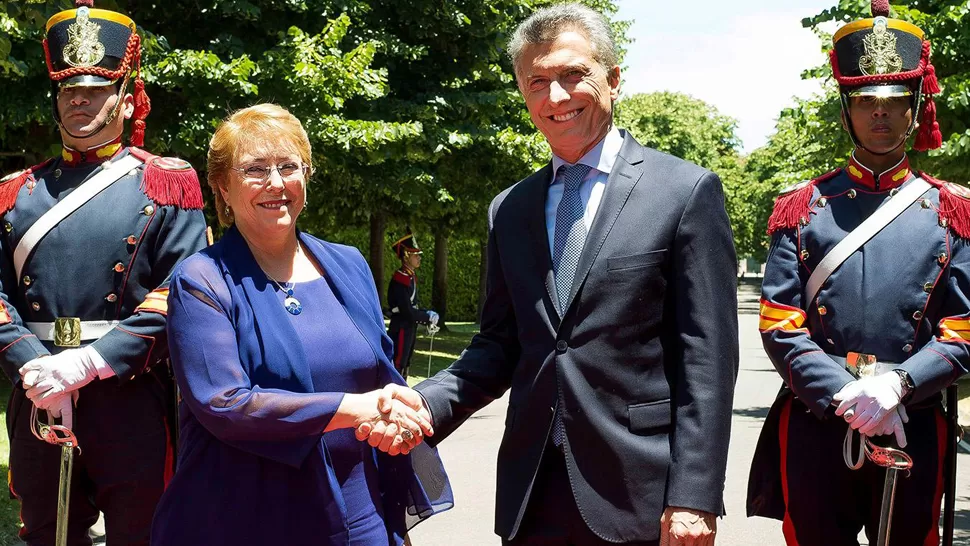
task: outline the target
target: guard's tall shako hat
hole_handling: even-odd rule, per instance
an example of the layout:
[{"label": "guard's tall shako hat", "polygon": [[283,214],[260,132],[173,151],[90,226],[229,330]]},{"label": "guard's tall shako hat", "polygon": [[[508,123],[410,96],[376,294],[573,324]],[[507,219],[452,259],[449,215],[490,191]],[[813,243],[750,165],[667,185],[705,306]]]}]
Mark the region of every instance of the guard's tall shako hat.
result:
[{"label": "guard's tall shako hat", "polygon": [[399,259],[404,259],[406,254],[423,254],[422,250],[419,247],[410,228],[407,228],[407,234],[395,242],[392,246],[392,248]]},{"label": "guard's tall shako hat", "polygon": [[74,86],[117,86],[119,99],[112,112],[99,129],[84,137],[92,136],[103,129],[120,112],[130,76],[135,72],[134,91],[134,121],[131,142],[133,146],[142,146],[144,141],[145,121],[152,107],[141,77],[141,41],[134,22],[127,16],[113,11],[93,8],[94,0],[75,0],[76,8],[57,13],[48,20],[46,27],[46,37],[43,43],[49,75],[52,85],[52,105],[56,123],[61,124],[56,102],[58,91],[63,88]]},{"label": "guard's tall shako hat", "polygon": [[[834,36],[834,47],[829,53],[834,76],[839,85],[843,111],[847,118],[850,98],[856,96],[892,97],[912,96],[913,120],[906,137],[912,133],[919,117],[919,129],[914,144],[914,150],[923,151],[939,148],[942,144],[942,137],[936,118],[936,108],[932,95],[940,92],[935,70],[930,61],[931,47],[922,30],[910,23],[889,17],[889,0],[871,0],[872,17],[850,23],[838,30]],[[846,123],[855,146],[861,146],[851,124]]]}]

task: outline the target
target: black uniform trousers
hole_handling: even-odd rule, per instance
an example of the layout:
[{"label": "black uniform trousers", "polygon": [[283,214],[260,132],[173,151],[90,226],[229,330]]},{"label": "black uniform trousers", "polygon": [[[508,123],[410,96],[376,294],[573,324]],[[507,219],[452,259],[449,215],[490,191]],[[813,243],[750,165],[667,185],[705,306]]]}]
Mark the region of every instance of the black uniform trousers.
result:
[{"label": "black uniform trousers", "polygon": [[389,327],[388,336],[392,339],[394,350],[394,357],[393,362],[395,367],[402,377],[407,378],[411,359],[414,353],[417,330],[417,323],[413,323],[412,327],[403,327],[393,322]]},{"label": "black uniform trousers", "polygon": [[[586,524],[575,500],[569,480],[564,454],[550,440],[545,448],[540,465],[519,530],[512,541],[503,539],[503,546],[596,546],[617,545],[601,538],[592,532]],[[659,546],[659,541],[620,543],[626,546]]]},{"label": "black uniform trousers", "polygon": [[[800,400],[791,397],[782,408],[780,419],[781,467],[784,493],[787,509],[782,527],[788,546],[859,546],[857,536],[863,528],[871,544],[877,539],[885,470],[868,460],[857,472],[848,468],[843,459],[843,443],[848,425],[833,414],[822,420],[814,416]],[[898,475],[890,541],[891,546],[918,546],[939,544],[938,526],[943,488],[943,460],[945,452],[945,423],[942,411],[939,407],[908,409],[909,422],[905,427],[907,447],[903,450],[913,458],[913,466],[908,477],[903,470]],[[874,443],[885,445],[889,437],[874,437]]]},{"label": "black uniform trousers", "polygon": [[[80,389],[74,413],[74,430],[81,452],[75,451],[70,495],[68,545],[73,546],[90,545],[89,530],[98,520],[100,512],[104,512],[108,546],[148,545],[153,514],[172,469],[173,448],[166,424],[166,408],[172,392],[161,372],[150,372],[123,383],[116,378],[96,380]],[[21,501],[21,518],[24,526],[20,532],[21,539],[30,546],[54,546],[55,539],[60,448],[37,439],[31,433],[31,404],[22,388],[15,386],[8,407],[8,431],[11,437],[10,474],[10,491]]]}]

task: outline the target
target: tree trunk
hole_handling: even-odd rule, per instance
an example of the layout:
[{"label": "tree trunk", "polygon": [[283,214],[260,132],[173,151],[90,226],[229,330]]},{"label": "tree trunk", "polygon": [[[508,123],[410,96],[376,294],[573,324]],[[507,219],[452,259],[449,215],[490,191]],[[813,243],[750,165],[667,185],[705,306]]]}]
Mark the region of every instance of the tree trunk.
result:
[{"label": "tree trunk", "polygon": [[384,249],[386,222],[386,215],[381,211],[376,211],[371,213],[370,222],[370,238],[369,263],[375,282],[379,296],[382,302],[386,288],[383,277],[384,267]]},{"label": "tree trunk", "polygon": [[438,229],[435,234],[434,257],[433,285],[432,290],[432,310],[436,311],[440,316],[438,325],[442,330],[446,330],[445,323],[447,316],[447,269],[448,247],[448,237],[443,230]]},{"label": "tree trunk", "polygon": [[485,300],[487,281],[487,239],[480,240],[480,262],[479,291],[477,319],[479,325],[481,322],[481,318]]}]

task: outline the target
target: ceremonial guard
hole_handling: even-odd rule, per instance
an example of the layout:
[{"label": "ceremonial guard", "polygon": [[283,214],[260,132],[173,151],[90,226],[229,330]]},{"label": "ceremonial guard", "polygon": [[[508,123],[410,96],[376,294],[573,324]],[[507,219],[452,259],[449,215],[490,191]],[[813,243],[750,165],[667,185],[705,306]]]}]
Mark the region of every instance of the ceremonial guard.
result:
[{"label": "ceremonial guard", "polygon": [[428,325],[429,329],[436,331],[439,317],[436,312],[420,308],[415,270],[421,266],[422,253],[409,228],[406,235],[393,244],[392,248],[403,264],[393,275],[388,288],[387,299],[391,314],[388,334],[394,345],[394,366],[405,379],[408,374],[409,364],[414,348],[418,323]]},{"label": "ceremonial guard", "polygon": [[[11,440],[9,489],[21,501],[22,539],[30,546],[91,544],[88,531],[103,511],[109,545],[147,545],[154,509],[172,470],[173,440],[168,427],[174,399],[167,361],[166,317],[169,275],[180,261],[206,245],[201,189],[195,172],[187,162],[153,155],[141,149],[150,104],[140,73],[141,47],[134,21],[119,13],[93,8],[93,0],[77,0],[77,8],[55,14],[46,25],[45,49],[53,114],[63,142],[61,154],[41,164],[3,179],[0,188],[3,228],[0,247],[0,364],[14,386],[6,418]],[[73,471],[60,471],[61,445],[67,439],[66,454],[73,455]],[[125,120],[134,118],[130,147],[122,144]]]},{"label": "ceremonial guard", "polygon": [[787,189],[777,199],[769,224],[771,243],[762,290],[760,329],[767,354],[783,379],[783,386],[767,417],[757,449],[749,483],[748,513],[782,520],[786,544],[805,546],[858,546],[857,535],[864,529],[872,544],[906,546],[939,544],[938,524],[944,487],[944,456],[951,439],[947,437],[940,393],[967,371],[970,358],[970,191],[912,169],[906,154],[906,139],[915,132],[915,151],[936,149],[942,144],[932,95],[940,91],[924,33],[912,24],[891,18],[887,0],[874,0],[871,17],[844,25],[834,36],[831,65],[841,93],[843,122],[856,148],[843,168]]}]

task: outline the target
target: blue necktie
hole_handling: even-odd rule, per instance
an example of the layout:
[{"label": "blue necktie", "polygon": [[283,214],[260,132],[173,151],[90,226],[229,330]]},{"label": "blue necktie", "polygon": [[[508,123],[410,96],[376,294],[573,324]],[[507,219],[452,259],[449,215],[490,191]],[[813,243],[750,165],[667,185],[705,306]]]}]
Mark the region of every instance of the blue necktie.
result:
[{"label": "blue necktie", "polygon": [[557,209],[553,249],[553,264],[560,314],[565,314],[566,306],[587,234],[583,220],[585,211],[579,192],[580,186],[592,167],[586,165],[579,164],[569,167],[561,166],[557,173],[564,183],[563,195]]},{"label": "blue necktie", "polygon": [[[557,209],[553,251],[553,263],[560,314],[564,315],[581,254],[584,246],[587,233],[583,219],[585,211],[579,192],[580,186],[591,169],[589,166],[578,164],[570,167],[560,166],[557,175],[564,181],[564,192]],[[553,418],[552,439],[555,446],[562,447],[565,439],[565,431],[561,413],[563,405],[561,395]]]}]

